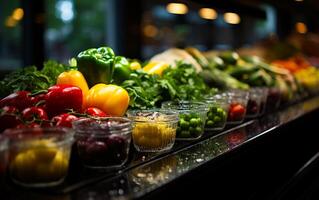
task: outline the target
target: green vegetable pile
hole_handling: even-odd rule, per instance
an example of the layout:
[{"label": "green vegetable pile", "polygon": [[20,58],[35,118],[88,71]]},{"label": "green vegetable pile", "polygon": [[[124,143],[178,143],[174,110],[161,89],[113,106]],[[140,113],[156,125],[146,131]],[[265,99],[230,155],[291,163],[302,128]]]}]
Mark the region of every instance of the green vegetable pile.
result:
[{"label": "green vegetable pile", "polygon": [[4,97],[16,91],[26,90],[27,91],[35,92],[49,88],[52,85],[54,85],[59,74],[69,69],[70,67],[64,65],[52,60],[48,60],[50,61],[45,62],[42,70],[39,70],[34,66],[23,68],[6,75],[3,80],[0,81],[0,97]]},{"label": "green vegetable pile", "polygon": [[138,70],[131,73],[129,79],[123,82],[121,86],[127,90],[131,98],[130,107],[134,109],[143,109],[156,107],[160,107],[161,102],[169,100],[198,100],[202,98],[202,94],[213,93],[217,91],[213,90],[206,86],[203,79],[199,76],[197,74],[193,66],[182,62],[178,62],[176,68],[169,68],[164,71],[162,77],[155,75],[151,75],[146,73],[141,70]]}]

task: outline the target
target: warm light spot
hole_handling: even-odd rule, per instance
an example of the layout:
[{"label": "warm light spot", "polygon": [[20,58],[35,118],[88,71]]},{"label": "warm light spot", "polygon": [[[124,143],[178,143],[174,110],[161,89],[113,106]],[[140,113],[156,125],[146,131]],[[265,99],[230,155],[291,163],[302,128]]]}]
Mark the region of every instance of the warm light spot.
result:
[{"label": "warm light spot", "polygon": [[21,20],[23,18],[24,12],[22,8],[17,8],[13,11],[12,16],[12,18],[17,21]]},{"label": "warm light spot", "polygon": [[240,22],[240,17],[239,15],[235,13],[228,12],[224,14],[224,19],[226,23],[233,24],[239,24]]},{"label": "warm light spot", "polygon": [[186,14],[188,12],[188,8],[185,4],[179,3],[169,3],[166,7],[167,12],[174,14]]},{"label": "warm light spot", "polygon": [[144,35],[148,37],[155,37],[157,35],[158,31],[157,27],[156,27],[152,25],[146,25],[143,29]]},{"label": "warm light spot", "polygon": [[297,32],[303,34],[307,32],[307,27],[305,23],[301,22],[297,22],[295,25],[295,28]]},{"label": "warm light spot", "polygon": [[199,11],[199,16],[203,18],[203,19],[207,19],[212,20],[216,19],[218,15],[216,11],[214,9],[210,8],[201,8]]},{"label": "warm light spot", "polygon": [[16,26],[17,22],[17,21],[10,16],[8,17],[7,18],[5,22],[5,26],[10,27],[12,27]]},{"label": "warm light spot", "polygon": [[297,2],[303,2],[303,0],[294,0]]}]

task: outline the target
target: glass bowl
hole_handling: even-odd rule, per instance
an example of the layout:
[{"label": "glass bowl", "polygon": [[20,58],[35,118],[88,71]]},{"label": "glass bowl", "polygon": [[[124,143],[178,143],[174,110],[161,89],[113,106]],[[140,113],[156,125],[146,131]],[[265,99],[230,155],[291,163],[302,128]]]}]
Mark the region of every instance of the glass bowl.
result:
[{"label": "glass bowl", "polygon": [[15,129],[6,130],[5,134],[10,138],[10,147],[9,170],[11,179],[17,184],[28,187],[45,187],[58,185],[63,181],[67,173],[69,165],[70,153],[73,140],[73,130],[68,128],[51,127],[53,128],[37,128]]},{"label": "glass bowl", "polygon": [[238,124],[242,123],[245,118],[246,114],[247,106],[249,95],[250,94],[246,91],[238,90],[233,90],[226,93],[227,97],[228,96],[230,104],[229,111],[228,110],[227,124]]},{"label": "glass bowl", "polygon": [[85,167],[91,168],[114,169],[122,167],[128,159],[129,149],[131,140],[132,126],[132,122],[130,119],[122,117],[107,117],[103,118],[83,118],[73,122],[73,129],[75,130],[75,134],[76,144],[78,152],[79,157]]},{"label": "glass bowl", "polygon": [[9,142],[8,138],[3,136],[4,135],[0,135],[0,184],[3,184],[5,179],[6,171],[8,163],[8,154]]},{"label": "glass bowl", "polygon": [[228,112],[229,108],[229,104],[228,99],[224,96],[220,95],[217,95],[213,96],[208,96],[204,97],[204,102],[208,105],[209,109],[207,113],[207,118],[205,124],[205,130],[220,130],[224,129],[225,125],[226,125]]},{"label": "glass bowl", "polygon": [[133,138],[133,143],[136,149],[141,152],[159,152],[168,150],[172,148],[175,142],[177,125],[178,119],[178,115],[176,112],[161,110],[132,110],[127,112],[128,117],[132,119],[134,122],[132,134]]},{"label": "glass bowl", "polygon": [[268,93],[266,106],[266,110],[267,112],[272,111],[274,111],[279,108],[281,99],[281,92],[279,88],[273,87],[271,88],[269,88]]},{"label": "glass bowl", "polygon": [[251,88],[249,92],[249,99],[247,105],[246,117],[248,118],[252,118],[256,117],[260,114],[262,106],[265,107],[262,105],[262,101],[264,97],[263,92],[262,94],[258,88]]},{"label": "glass bowl", "polygon": [[168,101],[162,103],[162,108],[165,109],[171,110],[178,113],[179,114],[179,118],[178,125],[176,132],[176,139],[179,140],[194,140],[198,139],[203,135],[204,131],[205,122],[207,117],[208,107],[208,105],[202,102],[182,101]]}]

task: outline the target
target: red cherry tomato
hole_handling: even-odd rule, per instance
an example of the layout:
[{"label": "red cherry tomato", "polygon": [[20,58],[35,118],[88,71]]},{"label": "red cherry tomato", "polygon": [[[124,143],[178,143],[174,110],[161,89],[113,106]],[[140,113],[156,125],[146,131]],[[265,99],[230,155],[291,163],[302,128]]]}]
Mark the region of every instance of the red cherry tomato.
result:
[{"label": "red cherry tomato", "polygon": [[86,114],[96,117],[106,117],[110,115],[108,115],[104,112],[98,108],[92,107],[90,107],[86,109],[85,112]]},{"label": "red cherry tomato", "polygon": [[70,114],[65,113],[63,114],[58,115],[54,117],[53,117],[51,121],[54,126],[63,127],[67,127],[72,128],[72,122],[78,119],[79,118],[75,116]]},{"label": "red cherry tomato", "polygon": [[18,110],[16,107],[12,106],[6,106],[0,109],[0,133],[9,128],[13,128],[17,126],[17,125],[21,123],[21,121],[18,116]]},{"label": "red cherry tomato", "polygon": [[43,108],[37,107],[30,107],[25,109],[22,112],[22,116],[25,121],[44,120],[48,120],[48,117],[46,113]]}]

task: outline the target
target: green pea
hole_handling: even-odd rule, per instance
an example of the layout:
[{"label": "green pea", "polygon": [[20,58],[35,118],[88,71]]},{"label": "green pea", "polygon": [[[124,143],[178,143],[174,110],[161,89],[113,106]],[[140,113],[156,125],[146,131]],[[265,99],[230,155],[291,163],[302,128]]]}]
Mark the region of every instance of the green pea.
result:
[{"label": "green pea", "polygon": [[176,134],[179,134],[181,132],[181,128],[179,127],[177,127],[176,132]]},{"label": "green pea", "polygon": [[197,124],[197,119],[196,118],[192,118],[191,120],[190,118],[190,126],[195,127],[196,127],[198,123]]},{"label": "green pea", "polygon": [[214,121],[210,120],[207,120],[206,125],[208,127],[213,127],[214,125]]},{"label": "green pea", "polygon": [[212,112],[209,112],[207,117],[210,119],[213,119],[214,115]]},{"label": "green pea", "polygon": [[201,118],[199,116],[197,119],[197,126],[202,126],[203,122]]},{"label": "green pea", "polygon": [[227,115],[225,111],[219,116],[224,120],[226,120],[226,117]]},{"label": "green pea", "polygon": [[192,136],[196,131],[196,128],[192,127],[191,128],[190,126],[189,131]]},{"label": "green pea", "polygon": [[201,135],[202,131],[202,128],[200,127],[196,127],[194,133],[192,135],[195,137],[199,137],[197,136]]},{"label": "green pea", "polygon": [[198,116],[198,114],[196,113],[191,113],[190,116],[192,118],[197,118]]},{"label": "green pea", "polygon": [[217,112],[217,108],[218,107],[214,106],[212,107],[211,107],[210,111],[214,113]]},{"label": "green pea", "polygon": [[183,138],[187,138],[191,137],[191,135],[189,131],[181,131],[181,132],[178,136],[178,137]]},{"label": "green pea", "polygon": [[184,120],[185,119],[181,119],[180,122],[180,126],[182,130],[188,130],[189,128],[189,122]]},{"label": "green pea", "polygon": [[220,122],[221,121],[221,117],[215,116],[214,118],[214,122]]},{"label": "green pea", "polygon": [[217,113],[221,114],[222,113],[225,111],[221,108],[218,108],[217,111]]}]

